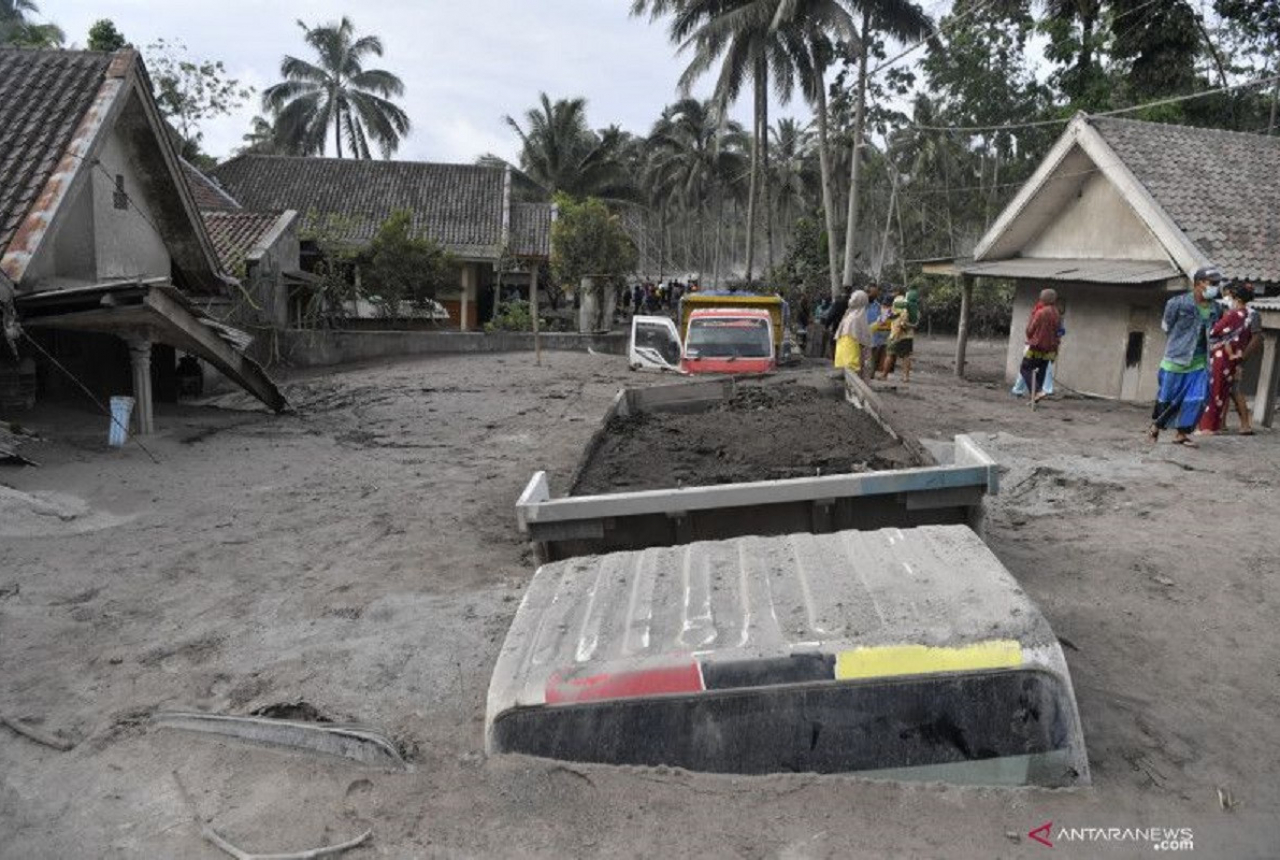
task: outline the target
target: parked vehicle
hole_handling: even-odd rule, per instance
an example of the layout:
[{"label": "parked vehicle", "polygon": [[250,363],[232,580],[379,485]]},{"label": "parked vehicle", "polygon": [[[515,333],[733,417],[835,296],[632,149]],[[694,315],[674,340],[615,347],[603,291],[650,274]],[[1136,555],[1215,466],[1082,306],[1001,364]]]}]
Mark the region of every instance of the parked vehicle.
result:
[{"label": "parked vehicle", "polygon": [[677,323],[666,317],[639,315],[633,318],[629,360],[631,368],[673,371],[690,374],[707,373],[749,374],[773,372],[784,352],[787,305],[780,297],[737,293],[691,293],[681,299]]},{"label": "parked vehicle", "polygon": [[[892,470],[551,498],[546,473],[535,473],[516,505],[519,527],[532,541],[540,563],[507,635],[491,680],[486,711],[486,748],[582,762],[672,766],[719,773],[844,772],[878,777],[992,785],[1082,785],[1091,779],[1071,678],[1060,644],[1038,608],[980,538],[983,495],[998,490],[998,467],[969,436],[959,436],[942,464],[889,420],[865,382],[846,372],[844,395],[916,454],[921,466]],[[569,485],[597,455],[614,419],[650,410],[696,414],[734,396],[742,380],[726,379],[619,392]],[[834,397],[831,408],[851,408]]]}]

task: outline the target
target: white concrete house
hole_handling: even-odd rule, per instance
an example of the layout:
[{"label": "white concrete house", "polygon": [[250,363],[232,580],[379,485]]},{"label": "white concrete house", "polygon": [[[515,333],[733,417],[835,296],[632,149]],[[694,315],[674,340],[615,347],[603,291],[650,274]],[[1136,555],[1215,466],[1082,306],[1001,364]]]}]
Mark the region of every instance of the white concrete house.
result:
[{"label": "white concrete house", "polygon": [[[1023,349],[1023,330],[1040,289],[1052,286],[1066,302],[1066,334],[1054,377],[1076,391],[1131,401],[1154,400],[1165,338],[1160,325],[1164,302],[1189,287],[1189,276],[1202,266],[1216,265],[1228,280],[1250,281],[1258,291],[1280,289],[1280,137],[1080,115],[1074,118],[1037,169],[978,242],[972,259],[925,265],[925,273],[960,275],[967,288],[975,277],[1007,278],[1017,282],[1006,368],[1010,381],[1017,375]],[[1277,379],[1277,330],[1267,330],[1254,413],[1262,424],[1270,418]],[[958,349],[958,369],[963,367],[963,344]]]}]

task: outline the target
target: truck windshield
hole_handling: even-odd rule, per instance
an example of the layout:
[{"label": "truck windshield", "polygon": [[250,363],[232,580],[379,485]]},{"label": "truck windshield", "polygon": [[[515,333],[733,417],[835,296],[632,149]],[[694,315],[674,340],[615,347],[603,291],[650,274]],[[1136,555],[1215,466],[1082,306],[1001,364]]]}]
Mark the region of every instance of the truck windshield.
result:
[{"label": "truck windshield", "polygon": [[718,318],[714,319],[693,319],[690,324],[686,352],[689,358],[768,358],[771,354],[772,348],[771,335],[767,321],[761,319],[739,318]]}]

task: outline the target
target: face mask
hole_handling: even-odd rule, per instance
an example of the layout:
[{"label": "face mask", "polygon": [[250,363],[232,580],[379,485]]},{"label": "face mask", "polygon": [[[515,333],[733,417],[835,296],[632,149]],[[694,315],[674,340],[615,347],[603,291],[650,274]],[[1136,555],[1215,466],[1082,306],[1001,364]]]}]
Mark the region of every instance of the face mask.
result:
[{"label": "face mask", "polygon": [[1217,299],[1220,295],[1220,288],[1217,286],[1209,286],[1205,288],[1203,295],[1205,298],[1210,300]]}]

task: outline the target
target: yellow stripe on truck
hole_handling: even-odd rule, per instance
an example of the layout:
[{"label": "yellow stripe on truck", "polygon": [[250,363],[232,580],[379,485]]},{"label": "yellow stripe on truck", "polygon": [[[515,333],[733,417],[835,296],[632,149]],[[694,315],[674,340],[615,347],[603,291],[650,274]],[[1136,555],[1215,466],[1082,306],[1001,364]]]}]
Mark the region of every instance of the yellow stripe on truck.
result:
[{"label": "yellow stripe on truck", "polygon": [[1022,648],[1017,640],[993,640],[957,647],[934,647],[916,644],[861,647],[836,653],[835,676],[837,680],[859,679],[1018,667],[1022,665]]}]

